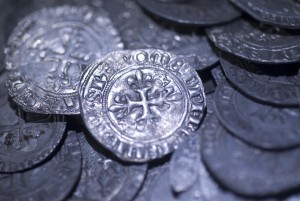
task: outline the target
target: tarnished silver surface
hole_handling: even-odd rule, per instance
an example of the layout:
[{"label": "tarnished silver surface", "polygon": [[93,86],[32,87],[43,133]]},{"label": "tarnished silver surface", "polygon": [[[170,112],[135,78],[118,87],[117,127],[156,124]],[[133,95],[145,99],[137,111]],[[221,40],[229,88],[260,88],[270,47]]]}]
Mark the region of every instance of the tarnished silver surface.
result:
[{"label": "tarnished silver surface", "polygon": [[42,165],[33,169],[19,173],[9,174],[0,174],[0,201],[50,201],[54,200],[61,201],[69,194],[74,187],[80,176],[82,159],[79,144],[76,133],[70,131],[63,146],[54,158]]},{"label": "tarnished silver surface", "polygon": [[10,79],[8,84],[9,92],[15,102],[27,111],[39,113],[66,114],[79,114],[78,91],[79,80],[82,72],[91,62],[109,52],[122,48],[122,44],[115,29],[104,11],[100,10],[97,12],[88,7],[78,7],[62,6],[64,7],[48,8],[37,11],[23,19],[14,30],[8,41],[6,52],[6,69],[10,71]]},{"label": "tarnished silver surface", "polygon": [[1,75],[0,80],[0,154],[0,172],[15,172],[30,168],[39,164],[49,157],[54,151],[61,141],[65,131],[66,124],[63,120],[63,117],[56,115],[39,115],[31,113],[25,113],[22,111],[9,100],[9,96],[4,84],[6,80],[6,73]]},{"label": "tarnished silver surface", "polygon": [[145,50],[125,51],[119,51],[109,54],[103,59],[90,66],[88,71],[85,72],[80,82],[80,90],[81,111],[86,125],[92,134],[102,145],[106,147],[123,160],[139,162],[144,162],[152,159],[159,158],[175,150],[184,138],[197,129],[203,115],[205,107],[205,97],[202,82],[195,70],[181,59],[176,56],[164,51],[152,49],[143,49]]},{"label": "tarnished silver surface", "polygon": [[224,51],[244,59],[257,63],[267,63],[271,64],[286,63],[291,63],[300,61],[300,49],[299,45],[300,39],[300,33],[284,29],[281,29],[267,25],[262,24],[257,22],[244,19],[241,19],[224,25],[208,28],[207,31],[208,36],[214,43],[217,47]]},{"label": "tarnished silver surface", "polygon": [[82,170],[81,177],[79,183],[72,196],[66,200],[71,201],[99,201],[97,200],[106,201],[130,201],[138,191],[143,183],[147,168],[147,164],[139,165],[127,164],[123,164],[115,160],[110,157],[104,155],[105,150],[98,146],[91,147],[93,146],[89,144],[83,133],[79,133],[79,138],[83,159]]},{"label": "tarnished silver surface", "polygon": [[257,20],[264,23],[289,29],[300,29],[300,2],[297,0],[231,0],[234,4],[250,15]]}]

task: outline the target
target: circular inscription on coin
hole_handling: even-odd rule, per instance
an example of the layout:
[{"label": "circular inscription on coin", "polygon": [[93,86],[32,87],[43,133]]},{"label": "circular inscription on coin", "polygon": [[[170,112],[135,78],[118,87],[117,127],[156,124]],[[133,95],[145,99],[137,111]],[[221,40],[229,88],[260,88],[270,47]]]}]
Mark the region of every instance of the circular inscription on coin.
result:
[{"label": "circular inscription on coin", "polygon": [[21,200],[24,201],[41,200],[45,201],[56,200],[63,200],[71,191],[74,187],[80,176],[82,159],[79,145],[76,133],[72,132],[69,132],[66,141],[61,149],[54,158],[42,165],[30,170],[19,173],[9,174],[0,174],[0,201],[17,201]]},{"label": "circular inscription on coin", "polygon": [[237,21],[228,24],[216,27],[210,28],[207,31],[208,36],[214,43],[217,47],[226,52],[230,53],[247,60],[258,63],[290,63],[295,62],[300,60],[300,47],[299,49],[300,35],[296,32],[295,32],[257,23],[258,22],[243,20],[235,20]]},{"label": "circular inscription on coin", "polygon": [[183,139],[196,129],[202,118],[205,106],[205,99],[202,82],[194,69],[180,58],[169,53],[159,50],[150,49],[146,50],[126,51],[120,51],[109,54],[102,60],[89,67],[89,70],[85,72],[81,80],[80,95],[82,113],[87,126],[95,137],[105,146],[112,151],[118,156],[124,160],[142,162],[161,157],[173,151]]},{"label": "circular inscription on coin", "polygon": [[300,2],[296,0],[262,0],[264,1],[258,0],[231,0],[233,3],[257,20],[265,23],[290,29],[300,29]]},{"label": "circular inscription on coin", "polygon": [[[75,114],[79,113],[78,95],[77,97],[80,76],[83,70],[94,60],[113,50],[121,49],[122,45],[116,31],[113,27],[105,12],[95,13],[90,7],[72,7],[65,6],[54,8],[42,9],[28,16],[20,22],[8,40],[8,47],[6,50],[6,68],[11,71],[10,81],[8,86],[10,94],[17,103],[26,111],[41,113],[70,114]],[[20,75],[15,75],[17,71]]]}]

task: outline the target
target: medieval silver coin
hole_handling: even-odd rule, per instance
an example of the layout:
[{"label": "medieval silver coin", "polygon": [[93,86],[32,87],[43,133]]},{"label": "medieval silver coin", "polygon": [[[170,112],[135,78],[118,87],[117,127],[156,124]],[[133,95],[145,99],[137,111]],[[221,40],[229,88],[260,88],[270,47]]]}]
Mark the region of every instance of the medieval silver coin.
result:
[{"label": "medieval silver coin", "polygon": [[199,173],[200,153],[199,137],[199,133],[197,130],[196,133],[189,138],[176,150],[172,156],[170,163],[170,182],[173,190],[178,193],[181,193],[188,190],[193,187],[197,181]]},{"label": "medieval silver coin", "polygon": [[135,165],[123,164],[108,157],[104,155],[104,149],[98,146],[94,148],[88,142],[83,133],[79,133],[79,139],[82,152],[83,160],[81,177],[78,185],[70,198],[66,200],[73,201],[94,201],[98,200],[105,201],[130,201],[139,190],[144,180],[145,174],[147,170],[147,165]]},{"label": "medieval silver coin", "polygon": [[30,170],[19,173],[9,174],[0,174],[0,200],[3,201],[42,201],[50,201],[54,200],[61,201],[71,192],[79,178],[81,170],[81,164],[82,160],[79,143],[75,132],[69,132],[63,146],[54,158],[42,165]]},{"label": "medieval silver coin", "polygon": [[164,51],[152,49],[142,49],[131,51],[117,51],[109,54],[104,58],[91,65],[88,70],[84,73],[80,82],[80,95],[81,113],[87,127],[95,138],[104,146],[120,158],[127,161],[144,162],[161,157],[175,150],[184,139],[197,129],[202,118],[205,108],[205,97],[202,82],[195,70],[188,63],[174,55]]},{"label": "medieval silver coin", "polygon": [[15,102],[19,105],[26,111],[38,113],[65,114],[79,114],[78,92],[78,88],[81,72],[96,59],[111,51],[121,49],[122,44],[116,30],[111,23],[107,13],[102,10],[95,11],[89,7],[85,6],[80,7],[62,6],[63,7],[48,8],[39,10],[24,18],[17,26],[9,38],[6,50],[6,69],[10,71],[10,81],[8,86],[9,92]]},{"label": "medieval silver coin", "polygon": [[51,116],[49,115],[41,115],[26,113],[22,112],[19,108],[10,101],[9,96],[5,87],[5,82],[7,79],[7,73],[0,75],[0,154],[0,172],[15,172],[30,168],[39,164],[49,157],[59,144],[63,138],[66,125],[63,121],[63,117],[56,115]]},{"label": "medieval silver coin", "polygon": [[178,23],[186,24],[203,25],[201,26],[213,25],[230,21],[240,16],[239,10],[232,6],[228,0],[211,0],[193,1],[191,2],[185,1],[185,3],[174,3],[162,2],[154,0],[138,0],[139,4],[152,13],[158,16]]},{"label": "medieval silver coin", "polygon": [[227,83],[218,86],[215,93],[215,110],[218,117],[222,124],[235,135],[246,142],[258,147],[268,149],[282,149],[294,147],[300,144],[300,113],[298,108],[289,108],[275,107],[258,103],[246,97],[241,94]]},{"label": "medieval silver coin", "polygon": [[269,26],[270,25],[264,25],[260,23],[243,19],[241,19],[227,24],[206,29],[209,37],[219,49],[244,59],[257,63],[267,63],[271,64],[286,63],[291,63],[300,61],[300,49],[299,45],[300,39],[300,33],[292,31]]},{"label": "medieval silver coin", "polygon": [[221,57],[221,61],[222,67],[227,78],[238,88],[246,94],[262,102],[274,105],[281,106],[297,107],[299,104],[297,93],[298,83],[299,81],[297,76],[297,72],[300,66],[299,64],[291,65],[286,65],[288,64],[278,66],[257,64],[238,59],[229,55],[223,53]]},{"label": "medieval silver coin", "polygon": [[177,27],[155,20],[149,16],[132,0],[117,0],[113,1],[108,1],[104,3],[105,8],[109,11],[113,12],[117,11],[117,14],[112,16],[112,20],[118,28],[126,49],[156,48],[181,56],[193,67],[197,70],[202,70],[207,68],[218,62],[219,58],[212,49],[205,34],[201,32],[198,28],[187,28],[181,29]]},{"label": "medieval silver coin", "polygon": [[262,22],[268,24],[289,29],[300,29],[300,2],[296,0],[262,0],[264,1],[258,0],[231,0],[234,4],[250,15],[257,20]]},{"label": "medieval silver coin", "polygon": [[206,166],[216,180],[231,191],[243,195],[251,197],[268,197],[273,196],[298,188],[300,185],[300,172],[299,168],[300,160],[300,151],[299,147],[291,149],[274,152],[260,149],[250,146],[237,138],[236,138],[223,127],[219,122],[216,115],[209,115],[210,122],[203,133],[201,148],[202,157]]}]

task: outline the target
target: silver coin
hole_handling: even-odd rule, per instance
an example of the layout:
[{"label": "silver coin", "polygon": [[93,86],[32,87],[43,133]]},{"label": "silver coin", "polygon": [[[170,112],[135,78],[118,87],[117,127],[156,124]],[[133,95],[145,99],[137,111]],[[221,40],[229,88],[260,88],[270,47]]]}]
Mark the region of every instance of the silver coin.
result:
[{"label": "silver coin", "polygon": [[237,138],[233,137],[219,122],[216,115],[210,115],[209,123],[203,133],[201,148],[202,157],[205,164],[209,171],[216,179],[220,183],[231,191],[249,197],[269,197],[288,192],[294,189],[298,189],[300,185],[300,181],[299,177],[300,151],[299,147],[275,152],[256,148],[245,143]]},{"label": "silver coin", "polygon": [[81,73],[91,62],[109,52],[122,48],[122,44],[116,30],[112,25],[106,13],[102,10],[95,12],[90,8],[85,6],[79,7],[61,6],[63,7],[50,8],[39,10],[33,13],[22,20],[15,29],[8,41],[6,52],[6,69],[12,71],[8,88],[13,100],[26,111],[41,113],[66,114],[79,114],[78,91],[78,87]]},{"label": "silver coin", "polygon": [[103,59],[90,66],[88,71],[84,73],[80,82],[80,93],[81,113],[86,125],[94,137],[104,146],[110,150],[120,158],[127,161],[144,162],[152,159],[159,158],[175,150],[184,138],[197,129],[202,118],[206,105],[202,82],[195,70],[187,63],[176,56],[164,51],[152,49],[143,49],[145,50],[123,51],[119,51],[109,54]]},{"label": "silver coin", "polygon": [[3,201],[50,201],[55,200],[59,201],[64,199],[71,191],[74,187],[79,178],[81,170],[81,164],[82,160],[81,155],[80,148],[76,133],[70,132],[63,146],[54,158],[42,165],[33,169],[19,173],[9,174],[0,174],[0,200]]},{"label": "silver coin", "polygon": [[197,174],[196,182],[191,188],[184,192],[179,194],[177,194],[173,192],[171,187],[169,177],[170,179],[170,173],[169,169],[167,169],[158,177],[151,188],[151,192],[149,195],[149,201],[155,201],[159,200],[170,201],[203,201],[202,193],[201,193],[199,180]]},{"label": "silver coin", "polygon": [[298,108],[289,108],[275,107],[258,103],[246,97],[239,93],[227,83],[223,83],[217,87],[215,94],[215,110],[218,117],[222,124],[236,136],[237,136],[246,142],[255,146],[266,149],[284,149],[294,147],[300,144],[300,113]]},{"label": "silver coin", "polygon": [[291,63],[300,61],[300,49],[299,45],[300,39],[300,33],[261,24],[257,22],[244,19],[240,19],[228,24],[214,27],[207,29],[207,33],[209,37],[214,43],[215,45],[223,51],[232,54],[241,58],[247,60],[257,63],[267,63],[271,64],[278,63]]},{"label": "silver coin", "polygon": [[145,174],[147,169],[147,165],[133,165],[123,164],[108,157],[104,155],[104,149],[98,146],[93,148],[88,142],[85,138],[84,134],[80,133],[79,139],[82,152],[83,160],[81,177],[78,185],[75,190],[74,194],[67,200],[78,201],[90,201],[94,200],[109,201],[127,201],[131,200],[140,188],[144,180]]},{"label": "silver coin", "polygon": [[267,24],[271,24],[272,25],[290,29],[300,29],[300,2],[296,0],[262,0],[264,1],[258,0],[231,0],[234,4],[250,15],[257,20]]},{"label": "silver coin", "polygon": [[257,64],[251,63],[243,60],[237,59],[228,55],[222,54],[221,58],[221,62],[224,72],[232,84],[233,84],[246,94],[262,102],[274,105],[282,106],[286,106],[293,107],[298,106],[298,101],[297,90],[299,81],[297,75],[297,71],[300,65],[299,64],[293,65],[287,65],[287,64],[278,66]]},{"label": "silver coin", "polygon": [[0,172],[15,172],[30,168],[39,164],[49,157],[54,151],[63,138],[66,125],[63,121],[63,117],[56,115],[51,116],[49,115],[43,115],[31,114],[22,112],[19,108],[14,106],[9,100],[8,94],[4,84],[2,81],[5,80],[6,74],[3,74],[0,78],[0,153]]},{"label": "silver coin", "polygon": [[207,26],[208,25],[213,25],[230,21],[240,16],[239,10],[232,6],[228,0],[217,0],[185,1],[185,3],[179,3],[173,2],[175,3],[162,2],[154,0],[138,0],[138,3],[142,5],[146,9],[152,13],[163,18],[176,22],[186,24],[191,24]]},{"label": "silver coin", "polygon": [[149,16],[132,0],[117,0],[113,1],[107,1],[104,5],[108,11],[114,12],[117,8],[117,14],[112,19],[112,20],[118,28],[126,49],[154,48],[159,49],[173,53],[179,56],[180,55],[193,67],[197,70],[202,70],[207,68],[218,62],[219,58],[212,49],[205,34],[201,32],[198,28],[190,28],[184,27],[182,30],[174,26],[170,26],[170,24],[160,22],[160,23]]},{"label": "silver coin", "polygon": [[[149,167],[147,172],[146,177],[141,188],[138,193],[133,200],[134,201],[148,201],[152,190],[154,185],[156,181],[159,177],[165,170],[169,168],[169,164],[168,157],[166,160],[160,161],[158,163],[152,164],[147,167]],[[158,161],[154,161],[156,162]]]},{"label": "silver coin", "polygon": [[198,179],[199,171],[200,156],[199,133],[197,130],[196,133],[188,139],[176,150],[172,156],[170,163],[170,181],[172,187],[175,192],[180,193],[188,190],[194,186]]}]

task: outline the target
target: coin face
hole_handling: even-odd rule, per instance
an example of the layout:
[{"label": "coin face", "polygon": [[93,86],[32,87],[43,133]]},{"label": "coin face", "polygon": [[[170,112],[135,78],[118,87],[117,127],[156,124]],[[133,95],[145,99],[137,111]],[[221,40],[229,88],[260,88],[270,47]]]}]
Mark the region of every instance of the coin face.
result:
[{"label": "coin face", "polygon": [[234,89],[229,84],[225,83],[218,86],[215,95],[215,105],[216,113],[223,125],[234,134],[243,140],[255,146],[267,149],[282,149],[294,147],[300,144],[299,138],[300,132],[300,127],[299,123],[300,119],[299,108],[289,108],[275,107],[268,105],[258,103],[244,96]]},{"label": "coin face", "polygon": [[119,162],[114,160],[109,157],[104,155],[104,149],[98,146],[92,147],[85,138],[84,134],[80,133],[79,139],[81,147],[83,158],[83,163],[81,177],[80,181],[74,193],[68,200],[84,201],[89,200],[114,201],[125,200],[132,200],[133,196],[137,193],[143,182],[147,168],[147,164],[141,165],[135,165],[123,164]]},{"label": "coin face", "polygon": [[18,107],[11,102],[4,84],[6,80],[6,73],[0,77],[0,153],[1,151],[0,160],[0,172],[14,172],[24,170],[30,168],[39,164],[49,157],[53,152],[61,141],[64,135],[66,124],[63,120],[63,117],[56,115],[42,115],[26,113],[22,112]]},{"label": "coin face", "polygon": [[231,0],[234,4],[250,15],[254,18],[261,22],[285,28],[292,29],[300,29],[300,2],[293,0],[266,0],[262,1],[258,0]]},{"label": "coin face", "polygon": [[149,16],[132,0],[117,0],[115,1],[107,1],[104,5],[107,10],[113,12],[117,9],[117,15],[112,16],[112,20],[118,28],[126,49],[155,48],[170,52],[182,57],[193,67],[197,70],[202,70],[207,68],[218,62],[219,58],[212,49],[205,34],[201,32],[198,28],[190,28],[184,27],[184,31],[169,24],[158,21]]},{"label": "coin face", "polygon": [[267,63],[271,64],[286,63],[292,63],[300,60],[300,49],[299,47],[300,35],[296,32],[291,31],[257,23],[257,22],[240,19],[228,24],[207,29],[207,33],[209,37],[214,43],[215,45],[223,51],[256,63]]},{"label": "coin face", "polygon": [[216,115],[210,115],[210,123],[204,128],[201,149],[202,156],[206,166],[212,174],[220,183],[231,191],[243,195],[253,197],[269,197],[280,194],[299,187],[300,181],[298,176],[300,172],[298,169],[300,161],[299,153],[300,151],[299,147],[292,149],[283,150],[278,152],[264,150],[251,146],[236,138],[223,127],[219,122]]},{"label": "coin face", "polygon": [[[6,69],[10,71],[12,75],[8,86],[10,94],[13,98],[24,110],[39,113],[66,114],[79,114],[78,95],[78,87],[81,73],[92,61],[111,51],[122,48],[122,45],[115,29],[104,11],[97,13],[90,8],[85,6],[81,7],[75,7],[63,6],[61,7],[43,9],[35,12],[22,20],[15,29],[8,41],[6,52]],[[15,77],[16,71],[21,75]],[[19,86],[20,82],[22,82],[22,87]],[[17,83],[19,87],[14,87]],[[30,101],[26,97],[30,97]]]},{"label": "coin face", "polygon": [[278,66],[270,65],[257,64],[234,58],[226,54],[222,54],[221,58],[221,62],[224,72],[228,78],[232,83],[246,94],[260,101],[273,105],[282,106],[297,107],[299,103],[297,92],[298,84],[299,81],[297,76],[297,72],[299,68],[299,64],[294,65],[287,65],[287,64]]},{"label": "coin face", "polygon": [[240,16],[240,12],[230,4],[229,0],[215,0],[211,1],[207,0],[203,1],[193,1],[182,3],[174,2],[172,3],[168,2],[164,2],[153,0],[138,0],[139,4],[152,13],[163,18],[179,23],[201,25],[205,26],[209,25],[213,25],[230,21]]},{"label": "coin face", "polygon": [[74,187],[80,175],[82,158],[76,133],[69,133],[64,145],[54,158],[42,165],[30,170],[19,173],[9,174],[0,174],[0,199],[4,201],[13,201],[22,200],[26,201],[33,200],[63,200],[71,191]]},{"label": "coin face", "polygon": [[103,59],[90,66],[88,70],[84,74],[80,82],[80,96],[82,113],[85,123],[97,140],[123,160],[142,162],[161,157],[173,151],[183,139],[196,129],[202,118],[205,105],[205,97],[202,82],[195,70],[181,59],[169,53],[163,51],[152,49],[145,50],[125,51],[119,51],[109,54]]}]

